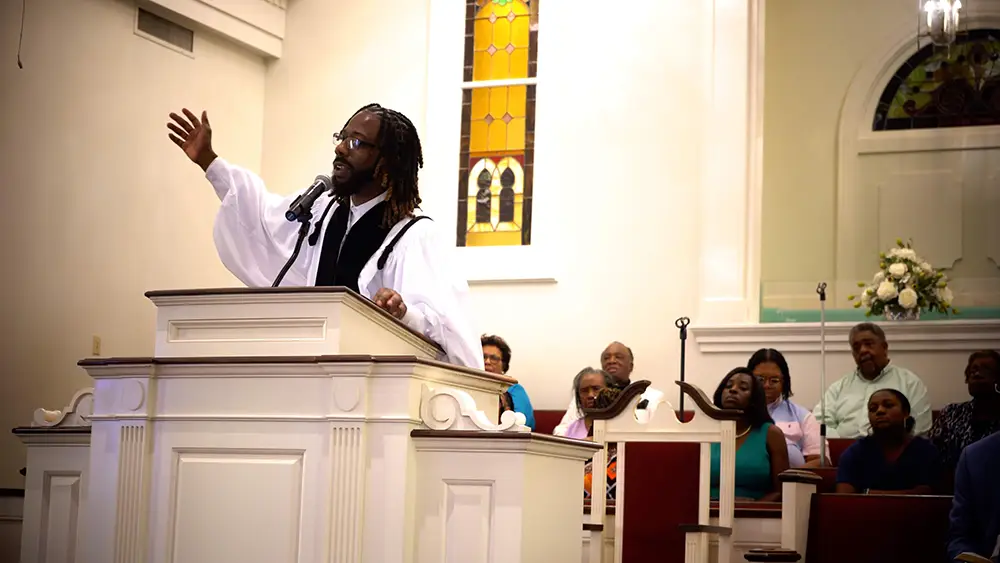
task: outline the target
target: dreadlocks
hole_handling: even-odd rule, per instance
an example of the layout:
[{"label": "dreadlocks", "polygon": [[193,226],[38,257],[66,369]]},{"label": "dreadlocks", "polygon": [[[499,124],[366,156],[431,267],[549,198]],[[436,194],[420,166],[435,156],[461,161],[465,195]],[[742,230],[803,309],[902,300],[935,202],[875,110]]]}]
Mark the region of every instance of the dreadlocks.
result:
[{"label": "dreadlocks", "polygon": [[[362,112],[369,112],[379,116],[380,122],[377,144],[382,160],[375,172],[375,177],[387,191],[387,204],[383,221],[383,227],[390,228],[404,218],[410,216],[421,202],[418,191],[418,171],[423,165],[422,149],[416,128],[408,118],[401,113],[375,103],[371,103],[357,110],[345,124],[342,130],[346,128],[352,118]],[[344,196],[338,196],[339,202],[347,198]]]}]

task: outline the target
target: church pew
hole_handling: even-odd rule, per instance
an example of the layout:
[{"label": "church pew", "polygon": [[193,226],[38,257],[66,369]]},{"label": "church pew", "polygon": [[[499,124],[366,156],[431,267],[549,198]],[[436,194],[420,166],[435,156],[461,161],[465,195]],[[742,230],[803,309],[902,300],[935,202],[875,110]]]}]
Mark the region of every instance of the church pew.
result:
[{"label": "church pew", "polygon": [[948,517],[952,500],[950,496],[856,495],[828,494],[813,495],[810,513],[806,563],[881,563],[892,561],[911,563],[940,563],[947,560],[946,547],[948,528]]}]

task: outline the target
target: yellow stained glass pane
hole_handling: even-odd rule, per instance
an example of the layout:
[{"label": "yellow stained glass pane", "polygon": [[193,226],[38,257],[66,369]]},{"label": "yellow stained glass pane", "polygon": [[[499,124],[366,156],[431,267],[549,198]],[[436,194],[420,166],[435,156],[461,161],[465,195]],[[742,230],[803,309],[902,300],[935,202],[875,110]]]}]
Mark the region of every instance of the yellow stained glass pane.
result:
[{"label": "yellow stained glass pane", "polygon": [[489,113],[490,105],[490,92],[488,88],[478,88],[471,91],[471,119],[476,120],[483,119]]},{"label": "yellow stained glass pane", "polygon": [[528,49],[516,49],[509,55],[510,67],[509,72],[511,78],[528,78]]},{"label": "yellow stained glass pane", "polygon": [[495,119],[501,119],[507,111],[507,87],[496,87],[490,89],[490,99],[489,114]]},{"label": "yellow stained glass pane", "polygon": [[507,138],[506,145],[507,150],[524,150],[525,146],[525,118],[516,118],[511,120],[506,129]]},{"label": "yellow stained glass pane", "polygon": [[528,48],[529,44],[530,20],[530,16],[526,15],[516,17],[510,26],[510,42],[516,48]]},{"label": "yellow stained glass pane", "polygon": [[486,80],[490,79],[492,58],[487,51],[478,51],[474,53],[473,70],[473,80]]},{"label": "yellow stained glass pane", "polygon": [[473,153],[479,152],[483,152],[487,150],[489,134],[489,126],[482,120],[473,120],[470,125],[470,140],[469,151]]},{"label": "yellow stained glass pane", "polygon": [[488,151],[504,151],[507,147],[507,138],[506,131],[507,125],[502,119],[495,119],[489,126]]},{"label": "yellow stained glass pane", "polygon": [[489,78],[494,79],[502,79],[511,78],[510,71],[510,55],[504,50],[498,50],[492,55],[490,65],[491,70],[490,73]]},{"label": "yellow stained glass pane", "polygon": [[493,42],[493,24],[487,19],[479,19],[477,18],[474,25],[474,49],[477,51],[485,51]]},{"label": "yellow stained glass pane", "polygon": [[495,48],[499,50],[505,49],[510,42],[511,38],[511,22],[505,17],[501,17],[498,13],[498,17],[493,26],[493,30],[492,43]]},{"label": "yellow stained glass pane", "polygon": [[502,232],[481,232],[477,233],[471,232],[467,233],[466,238],[466,246],[521,246],[521,234],[519,229],[518,231]]},{"label": "yellow stained glass pane", "polygon": [[526,104],[527,86],[513,86],[508,88],[507,94],[508,98],[506,110],[512,117],[524,117],[526,114]]}]

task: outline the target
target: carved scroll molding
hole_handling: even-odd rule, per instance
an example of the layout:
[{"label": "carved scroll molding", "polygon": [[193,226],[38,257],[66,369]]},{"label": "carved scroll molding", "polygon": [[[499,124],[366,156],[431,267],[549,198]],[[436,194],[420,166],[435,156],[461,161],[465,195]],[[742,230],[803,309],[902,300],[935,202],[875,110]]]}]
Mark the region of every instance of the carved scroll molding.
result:
[{"label": "carved scroll molding", "polygon": [[526,425],[525,414],[507,410],[501,417],[499,424],[493,424],[482,410],[477,410],[475,400],[468,392],[452,388],[433,388],[424,383],[421,392],[421,401],[420,412],[421,420],[426,427],[433,430],[463,430],[497,432],[531,432]]},{"label": "carved scroll molding", "polygon": [[34,411],[32,427],[87,427],[91,426],[90,418],[93,413],[93,388],[85,388],[76,392],[67,406],[60,410],[48,410],[40,407]]}]

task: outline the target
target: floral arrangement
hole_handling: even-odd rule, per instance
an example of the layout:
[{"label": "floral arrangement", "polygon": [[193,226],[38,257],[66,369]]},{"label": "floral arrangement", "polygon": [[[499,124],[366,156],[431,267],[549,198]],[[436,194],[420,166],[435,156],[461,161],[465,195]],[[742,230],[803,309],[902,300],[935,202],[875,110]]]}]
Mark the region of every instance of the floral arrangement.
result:
[{"label": "floral arrangement", "polygon": [[952,307],[953,294],[948,285],[948,279],[941,270],[936,270],[912,250],[912,242],[905,243],[897,238],[896,247],[880,254],[880,270],[876,272],[871,282],[859,282],[857,287],[864,288],[860,294],[847,297],[854,302],[854,308],[866,308],[866,316],[876,315],[917,317],[920,310],[934,311],[946,314],[959,314],[958,310]]}]

